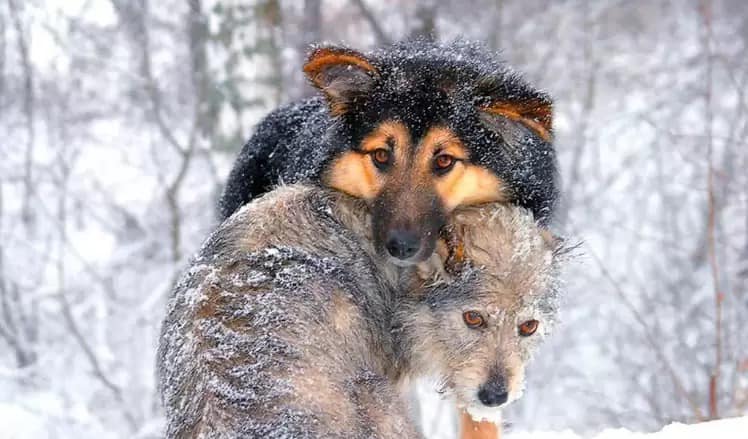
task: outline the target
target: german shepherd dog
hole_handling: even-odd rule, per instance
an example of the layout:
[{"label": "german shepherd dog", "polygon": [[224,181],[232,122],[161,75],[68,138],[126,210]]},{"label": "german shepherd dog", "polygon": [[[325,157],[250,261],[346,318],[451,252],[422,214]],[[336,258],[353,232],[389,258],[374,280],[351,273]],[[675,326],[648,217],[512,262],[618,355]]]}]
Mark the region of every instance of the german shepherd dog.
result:
[{"label": "german shepherd dog", "polygon": [[303,69],[310,81],[323,94],[276,110],[263,120],[238,157],[221,198],[220,209],[224,219],[248,201],[282,183],[315,182],[366,201],[372,216],[373,239],[378,252],[389,255],[395,264],[406,265],[424,261],[432,254],[441,227],[456,207],[507,200],[530,210],[541,223],[550,218],[557,198],[555,151],[551,143],[552,102],[548,95],[532,87],[480,45],[459,41],[446,45],[420,40],[395,45],[365,54],[343,47],[320,47],[312,51]]},{"label": "german shepherd dog", "polygon": [[399,270],[378,254],[371,242],[371,216],[364,201],[328,189],[286,185],[262,197],[223,223],[210,237],[174,292],[163,327],[158,358],[160,386],[167,419],[167,438],[420,438],[399,390],[408,380],[425,374],[437,376],[445,391],[477,417],[489,416],[522,393],[525,363],[554,321],[558,243],[536,225],[531,214],[522,208],[493,204],[457,213],[430,261]]}]

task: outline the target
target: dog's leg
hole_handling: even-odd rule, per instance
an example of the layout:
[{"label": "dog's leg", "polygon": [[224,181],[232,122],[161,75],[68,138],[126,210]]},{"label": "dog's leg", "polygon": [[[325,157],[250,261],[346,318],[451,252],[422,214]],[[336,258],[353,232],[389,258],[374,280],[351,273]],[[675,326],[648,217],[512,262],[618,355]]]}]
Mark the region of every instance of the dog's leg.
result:
[{"label": "dog's leg", "polygon": [[499,427],[493,423],[485,421],[480,422],[473,420],[469,414],[463,410],[460,410],[460,439],[499,439],[500,433]]}]

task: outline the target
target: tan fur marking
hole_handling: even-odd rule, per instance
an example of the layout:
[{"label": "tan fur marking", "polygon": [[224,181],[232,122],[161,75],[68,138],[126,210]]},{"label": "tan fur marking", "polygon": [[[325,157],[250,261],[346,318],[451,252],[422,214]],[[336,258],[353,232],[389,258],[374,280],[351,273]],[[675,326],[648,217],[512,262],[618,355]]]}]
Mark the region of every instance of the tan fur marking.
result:
[{"label": "tan fur marking", "polygon": [[363,139],[360,145],[360,151],[351,151],[344,153],[332,163],[324,178],[325,185],[341,191],[349,195],[367,200],[374,199],[385,185],[384,179],[372,162],[368,153],[381,148],[390,149],[388,140],[393,141],[395,146],[393,152],[396,167],[405,163],[405,153],[409,140],[409,133],[407,129],[402,123],[394,121],[386,121],[381,124]]},{"label": "tan fur marking", "polygon": [[382,182],[368,154],[356,151],[348,151],[335,160],[331,165],[325,176],[325,184],[330,187],[355,197],[370,200],[376,197],[382,186]]},{"label": "tan fur marking", "polygon": [[395,146],[396,154],[404,152],[409,142],[409,133],[405,125],[400,122],[394,121],[386,121],[382,123],[361,141],[360,149],[365,152],[370,152],[382,148],[389,149],[388,143],[388,139],[393,139]]},{"label": "tan fur marking", "polygon": [[483,108],[487,113],[502,116],[514,121],[521,123],[533,131],[545,141],[550,141],[552,128],[552,106],[548,103],[534,101],[530,101],[525,103],[517,103],[497,102]]},{"label": "tan fur marking", "polygon": [[[509,197],[504,183],[491,170],[468,163],[469,152],[454,132],[445,127],[433,127],[423,138],[414,161],[409,160],[408,151],[411,146],[410,133],[405,125],[396,121],[385,121],[362,140],[359,151],[351,151],[344,153],[332,163],[324,178],[324,184],[352,196],[368,200],[376,198],[386,185],[407,185],[415,191],[419,188],[432,188],[440,198],[447,212],[457,207],[487,203],[508,201]],[[381,148],[391,149],[390,144],[394,144],[394,169],[385,175],[376,169],[368,153]],[[434,156],[440,153],[449,154],[459,160],[451,171],[442,176],[435,176],[432,170]]]},{"label": "tan fur marking", "polygon": [[422,142],[421,150],[419,153],[419,162],[427,161],[430,163],[433,157],[439,152],[451,155],[456,158],[461,160],[465,160],[469,158],[469,153],[456,134],[448,128],[442,127],[434,127],[428,131]]},{"label": "tan fur marking", "polygon": [[[445,127],[434,127],[427,133],[422,142],[417,161],[423,169],[422,174],[433,180],[436,191],[448,212],[459,206],[480,204],[497,201],[504,201],[508,199],[503,182],[491,171],[479,166],[468,163],[469,151],[454,132]],[[441,153],[448,154],[459,160],[451,171],[442,176],[434,176],[431,170],[434,156]]]},{"label": "tan fur marking", "polygon": [[337,66],[353,66],[361,69],[371,76],[378,76],[378,72],[374,66],[361,54],[351,49],[337,48],[318,48],[311,53],[303,69],[305,73],[315,86],[320,89],[327,95],[330,106],[330,110],[333,116],[340,116],[348,111],[348,104],[347,99],[343,99],[336,87],[331,87],[328,79],[325,74],[327,69]]},{"label": "tan fur marking", "polygon": [[494,423],[483,421],[481,422],[473,420],[471,416],[462,409],[460,412],[460,432],[459,437],[462,439],[499,439],[500,433],[498,426]]},{"label": "tan fur marking", "polygon": [[504,183],[491,171],[482,167],[464,162],[458,162],[453,170],[436,181],[436,190],[448,212],[459,206],[465,206],[481,204],[491,202],[504,202],[509,200]]},{"label": "tan fur marking", "polygon": [[368,72],[377,75],[377,70],[373,65],[360,54],[349,49],[327,48],[319,48],[312,52],[303,68],[304,72],[312,81],[316,86],[321,88],[325,85],[320,82],[320,75],[324,69],[333,65],[346,64],[356,66]]}]

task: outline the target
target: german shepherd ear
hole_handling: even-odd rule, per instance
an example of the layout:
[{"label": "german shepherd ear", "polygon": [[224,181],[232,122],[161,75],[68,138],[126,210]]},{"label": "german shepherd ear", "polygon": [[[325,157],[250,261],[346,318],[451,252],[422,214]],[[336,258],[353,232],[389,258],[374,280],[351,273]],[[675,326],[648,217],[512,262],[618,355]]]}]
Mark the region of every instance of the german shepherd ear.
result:
[{"label": "german shepherd ear", "polygon": [[321,47],[313,50],[309,56],[303,70],[314,86],[321,90],[327,97],[333,115],[341,115],[345,113],[351,103],[371,90],[375,81],[379,74],[377,70],[365,56],[358,52],[350,49],[338,47]]},{"label": "german shepherd ear", "polygon": [[533,132],[546,142],[550,141],[552,136],[552,101],[546,97],[535,97],[514,101],[496,101],[480,107],[481,111],[489,114],[503,117],[521,124]]}]

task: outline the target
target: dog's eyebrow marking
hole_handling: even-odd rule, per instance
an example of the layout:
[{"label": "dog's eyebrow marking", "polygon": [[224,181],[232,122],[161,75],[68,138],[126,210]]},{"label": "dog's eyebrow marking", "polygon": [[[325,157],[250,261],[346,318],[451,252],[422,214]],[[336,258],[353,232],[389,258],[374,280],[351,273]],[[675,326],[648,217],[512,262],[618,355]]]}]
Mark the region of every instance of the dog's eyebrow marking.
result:
[{"label": "dog's eyebrow marking", "polygon": [[379,124],[366,134],[360,143],[360,150],[366,152],[381,148],[384,145],[390,146],[393,150],[395,146],[400,146],[407,145],[410,134],[405,126],[400,122],[392,120],[388,120]]},{"label": "dog's eyebrow marking", "polygon": [[421,142],[421,147],[423,150],[423,158],[429,160],[435,155],[441,152],[446,152],[458,159],[464,160],[469,158],[469,152],[460,139],[450,128],[439,125],[430,128],[424,136]]},{"label": "dog's eyebrow marking", "polygon": [[439,140],[433,147],[434,155],[438,154],[438,153],[442,152],[446,145],[446,141],[442,140]]}]

